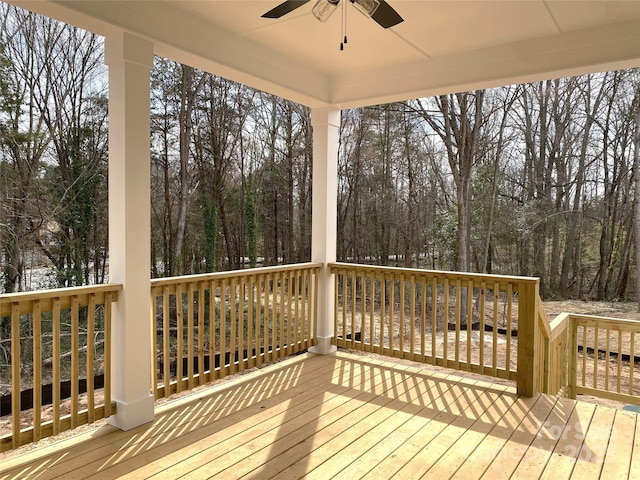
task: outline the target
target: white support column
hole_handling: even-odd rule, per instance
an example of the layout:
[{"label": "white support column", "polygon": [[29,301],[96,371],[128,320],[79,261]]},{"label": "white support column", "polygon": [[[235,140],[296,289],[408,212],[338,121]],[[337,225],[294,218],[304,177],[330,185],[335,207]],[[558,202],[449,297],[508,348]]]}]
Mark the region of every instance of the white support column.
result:
[{"label": "white support column", "polygon": [[320,272],[318,282],[318,306],[317,345],[309,350],[316,353],[327,354],[337,351],[336,347],[331,344],[331,340],[334,335],[334,281],[327,264],[336,260],[337,208],[337,175],[338,141],[340,121],[340,110],[325,108],[314,108],[312,112],[313,140],[312,233],[311,261],[325,264]]},{"label": "white support column", "polygon": [[153,43],[122,31],[114,31],[105,38],[105,62],[109,68],[109,282],[124,284],[114,309],[112,339],[112,394],[117,406],[116,414],[108,422],[124,431],[154,420],[154,398],[151,391],[150,298],[150,70],[153,64]]}]

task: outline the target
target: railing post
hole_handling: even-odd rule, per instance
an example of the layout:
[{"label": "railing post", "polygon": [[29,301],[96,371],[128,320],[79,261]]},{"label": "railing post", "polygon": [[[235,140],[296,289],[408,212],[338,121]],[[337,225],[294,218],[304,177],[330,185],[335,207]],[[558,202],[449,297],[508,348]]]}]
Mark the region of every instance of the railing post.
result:
[{"label": "railing post", "polygon": [[537,393],[538,365],[538,356],[536,350],[539,344],[538,339],[539,332],[538,323],[538,304],[537,300],[539,292],[539,280],[533,282],[523,282],[519,284],[518,291],[518,343],[517,366],[517,391],[519,395],[530,397]]},{"label": "railing post", "polygon": [[314,108],[312,112],[313,140],[313,161],[312,236],[311,260],[323,264],[318,274],[318,290],[317,317],[316,346],[309,350],[325,355],[337,349],[331,343],[334,333],[334,280],[328,264],[336,260],[337,202],[337,171],[338,137],[340,121],[340,110],[328,108]]}]

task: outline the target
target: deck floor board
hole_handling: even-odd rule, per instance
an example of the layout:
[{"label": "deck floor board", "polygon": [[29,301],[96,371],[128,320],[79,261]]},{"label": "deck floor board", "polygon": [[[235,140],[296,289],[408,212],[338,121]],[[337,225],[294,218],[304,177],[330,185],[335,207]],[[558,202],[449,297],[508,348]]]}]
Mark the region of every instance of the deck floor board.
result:
[{"label": "deck floor board", "polygon": [[637,478],[640,467],[640,425],[637,414],[541,394],[531,398],[518,397],[514,387],[492,382],[492,378],[468,379],[445,371],[390,358],[363,356],[341,352],[330,356],[304,354],[212,386],[157,407],[155,422],[124,432],[108,426],[46,446],[4,454],[0,462],[0,479],[45,479],[186,478],[263,479],[392,478],[485,479],[502,478],[542,479]]}]

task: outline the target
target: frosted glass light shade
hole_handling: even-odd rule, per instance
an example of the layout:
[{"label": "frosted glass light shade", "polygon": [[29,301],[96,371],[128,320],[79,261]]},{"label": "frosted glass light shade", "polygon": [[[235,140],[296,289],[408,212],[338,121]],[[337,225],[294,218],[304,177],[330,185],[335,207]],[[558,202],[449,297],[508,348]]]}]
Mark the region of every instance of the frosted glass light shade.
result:
[{"label": "frosted glass light shade", "polygon": [[318,0],[312,9],[312,12],[315,17],[322,22],[326,22],[333,12],[336,10],[340,0]]},{"label": "frosted glass light shade", "polygon": [[379,6],[380,2],[377,0],[354,0],[353,4],[362,14],[368,17],[371,17]]}]

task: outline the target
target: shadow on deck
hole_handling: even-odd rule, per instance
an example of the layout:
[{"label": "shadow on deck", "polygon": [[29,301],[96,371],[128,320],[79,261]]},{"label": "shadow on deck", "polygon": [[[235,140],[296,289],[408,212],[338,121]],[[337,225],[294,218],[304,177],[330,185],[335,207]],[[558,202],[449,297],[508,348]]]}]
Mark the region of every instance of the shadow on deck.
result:
[{"label": "shadow on deck", "polygon": [[342,478],[507,478],[514,473],[517,478],[640,478],[640,423],[637,414],[541,394],[531,398],[519,397],[512,386],[491,383],[491,379],[475,380],[388,358],[358,356],[341,352],[330,356],[300,355],[161,405],[156,410],[156,422],[125,432],[106,426],[42,448],[5,455],[0,468],[0,478],[178,478],[331,478],[338,475]]}]

